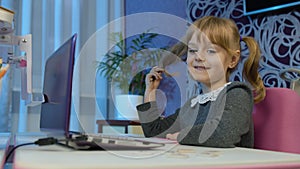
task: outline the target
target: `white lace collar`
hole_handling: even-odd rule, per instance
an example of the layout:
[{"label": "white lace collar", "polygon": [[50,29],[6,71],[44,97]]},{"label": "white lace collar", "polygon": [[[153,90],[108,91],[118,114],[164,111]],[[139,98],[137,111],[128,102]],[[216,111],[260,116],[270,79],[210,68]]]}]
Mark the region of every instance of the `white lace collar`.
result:
[{"label": "white lace collar", "polygon": [[229,82],[227,83],[223,86],[219,88],[208,93],[198,95],[198,96],[191,100],[191,107],[193,107],[198,103],[203,104],[209,101],[215,101],[217,98],[219,94],[225,87],[231,83],[232,82]]}]

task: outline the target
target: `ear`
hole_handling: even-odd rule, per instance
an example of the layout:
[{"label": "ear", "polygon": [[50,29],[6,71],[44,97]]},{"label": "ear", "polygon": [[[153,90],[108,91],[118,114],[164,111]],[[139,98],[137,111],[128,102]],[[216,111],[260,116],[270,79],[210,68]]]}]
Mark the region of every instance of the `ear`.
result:
[{"label": "ear", "polygon": [[233,68],[238,64],[240,57],[240,50],[236,50],[235,53],[235,55],[233,55],[229,64],[229,68]]}]

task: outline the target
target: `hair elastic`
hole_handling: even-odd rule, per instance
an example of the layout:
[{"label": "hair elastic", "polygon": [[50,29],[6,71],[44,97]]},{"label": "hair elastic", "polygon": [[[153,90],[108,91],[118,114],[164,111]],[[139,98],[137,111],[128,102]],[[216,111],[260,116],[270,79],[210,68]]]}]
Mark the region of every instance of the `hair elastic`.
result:
[{"label": "hair elastic", "polygon": [[243,41],[243,37],[241,35],[240,38],[240,42]]}]

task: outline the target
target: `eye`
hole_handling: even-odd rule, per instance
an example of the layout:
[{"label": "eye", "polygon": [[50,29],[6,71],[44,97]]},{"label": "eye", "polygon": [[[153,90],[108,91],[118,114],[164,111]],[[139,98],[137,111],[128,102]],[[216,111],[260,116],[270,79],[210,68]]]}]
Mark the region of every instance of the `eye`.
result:
[{"label": "eye", "polygon": [[214,49],[208,49],[207,52],[209,54],[214,54],[218,52]]},{"label": "eye", "polygon": [[188,51],[190,53],[195,53],[199,50],[196,49],[193,49],[189,48]]}]

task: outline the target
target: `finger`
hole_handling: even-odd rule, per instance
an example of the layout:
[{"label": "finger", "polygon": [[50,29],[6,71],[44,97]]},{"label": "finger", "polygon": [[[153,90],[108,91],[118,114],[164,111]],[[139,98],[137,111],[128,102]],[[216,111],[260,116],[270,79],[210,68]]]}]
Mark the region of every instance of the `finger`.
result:
[{"label": "finger", "polygon": [[155,68],[155,72],[160,73],[160,74],[164,72],[166,70],[162,68],[157,68],[159,67]]},{"label": "finger", "polygon": [[156,66],[152,68],[150,72],[162,72],[160,73],[164,72],[164,69],[157,66]]},{"label": "finger", "polygon": [[155,72],[151,74],[151,80],[154,80],[152,81],[157,80],[161,80],[162,78],[162,77],[161,73],[157,72]]},{"label": "finger", "polygon": [[152,82],[156,80],[157,79],[158,79],[160,78],[156,75],[158,74],[152,73],[150,73],[146,76],[147,82]]}]

